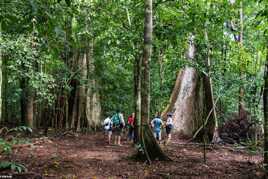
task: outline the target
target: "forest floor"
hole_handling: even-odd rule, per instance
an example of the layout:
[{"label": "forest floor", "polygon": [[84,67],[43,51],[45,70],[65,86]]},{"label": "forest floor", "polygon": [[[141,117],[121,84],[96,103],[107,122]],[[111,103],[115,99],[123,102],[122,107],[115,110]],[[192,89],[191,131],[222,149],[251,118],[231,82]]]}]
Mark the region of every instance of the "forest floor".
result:
[{"label": "forest floor", "polygon": [[[207,160],[206,165],[203,160],[203,146],[195,143],[189,143],[185,144],[185,141],[179,139],[171,141],[169,145],[163,147],[164,150],[172,160],[168,162],[156,161],[149,165],[142,162],[135,161],[130,157],[136,152],[131,143],[123,139],[123,146],[108,145],[102,132],[98,132],[94,134],[82,134],[77,136],[51,137],[32,138],[32,144],[15,147],[12,154],[8,156],[0,156],[0,160],[12,160],[25,165],[29,169],[27,173],[16,175],[12,178],[53,178],[58,179],[62,178],[71,179],[91,179],[122,178],[201,178],[239,178],[243,179],[250,178],[265,178],[265,174],[262,168],[262,158],[261,154],[254,154],[242,149],[238,149],[233,146],[225,146],[217,145],[208,147],[207,152]],[[10,174],[11,171],[1,171],[0,176],[6,174]]]}]

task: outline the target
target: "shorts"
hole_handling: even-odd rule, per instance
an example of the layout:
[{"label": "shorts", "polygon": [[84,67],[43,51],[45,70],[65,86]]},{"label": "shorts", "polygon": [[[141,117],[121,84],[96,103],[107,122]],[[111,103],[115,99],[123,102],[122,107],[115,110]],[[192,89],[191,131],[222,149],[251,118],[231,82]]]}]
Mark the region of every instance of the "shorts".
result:
[{"label": "shorts", "polygon": [[112,135],[112,129],[110,128],[108,129],[104,129],[106,135]]},{"label": "shorts", "polygon": [[154,137],[158,140],[160,141],[161,139],[161,130],[155,130],[154,133]]},{"label": "shorts", "polygon": [[128,138],[129,139],[131,140],[134,139],[134,127],[130,126],[129,125]]},{"label": "shorts", "polygon": [[123,129],[119,126],[115,126],[117,127],[114,127],[112,131],[113,131],[114,135],[121,136],[122,130]]},{"label": "shorts", "polygon": [[166,126],[166,133],[168,136],[171,132],[173,127],[173,125],[170,125],[170,124]]}]

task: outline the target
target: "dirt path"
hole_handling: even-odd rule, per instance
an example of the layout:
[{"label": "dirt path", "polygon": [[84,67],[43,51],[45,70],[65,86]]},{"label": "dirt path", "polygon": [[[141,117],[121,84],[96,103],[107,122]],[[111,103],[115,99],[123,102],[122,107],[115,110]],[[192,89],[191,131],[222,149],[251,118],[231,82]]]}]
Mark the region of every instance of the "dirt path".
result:
[{"label": "dirt path", "polygon": [[128,142],[124,141],[122,146],[107,145],[103,138],[103,133],[96,133],[98,134],[83,135],[76,137],[52,138],[53,139],[45,138],[37,139],[33,141],[34,144],[28,147],[19,148],[15,150],[13,155],[8,158],[10,159],[25,164],[28,169],[28,174],[39,174],[46,178],[61,178],[80,179],[96,178],[100,179],[111,178],[242,178],[260,178],[264,177],[264,173],[261,167],[261,163],[262,159],[260,155],[251,155],[246,152],[236,151],[231,148],[215,147],[208,150],[207,156],[208,160],[206,164],[203,163],[203,151],[202,147],[194,144],[190,145],[182,145],[183,141],[178,140],[173,142],[163,150],[174,160],[170,162],[163,162],[157,161],[150,165],[140,162],[133,161],[129,157],[135,152],[133,147]]}]

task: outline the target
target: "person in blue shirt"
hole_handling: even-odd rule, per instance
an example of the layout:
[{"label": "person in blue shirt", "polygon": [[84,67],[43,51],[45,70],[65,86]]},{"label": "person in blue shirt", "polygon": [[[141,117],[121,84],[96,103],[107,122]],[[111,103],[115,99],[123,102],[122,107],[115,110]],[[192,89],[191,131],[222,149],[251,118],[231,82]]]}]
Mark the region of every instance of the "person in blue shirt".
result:
[{"label": "person in blue shirt", "polygon": [[158,113],[155,118],[151,121],[151,126],[152,126],[155,138],[159,141],[161,140],[161,128],[163,124],[162,120],[161,119],[160,114]]}]

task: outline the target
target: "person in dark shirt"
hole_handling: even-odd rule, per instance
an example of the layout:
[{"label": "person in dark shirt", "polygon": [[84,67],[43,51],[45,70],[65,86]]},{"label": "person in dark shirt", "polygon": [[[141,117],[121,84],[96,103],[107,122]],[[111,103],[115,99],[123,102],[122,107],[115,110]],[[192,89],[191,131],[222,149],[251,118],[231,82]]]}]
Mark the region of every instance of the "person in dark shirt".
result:
[{"label": "person in dark shirt", "polygon": [[127,120],[128,126],[128,140],[131,141],[134,139],[134,127],[135,113],[132,113],[128,118],[128,122]]}]

